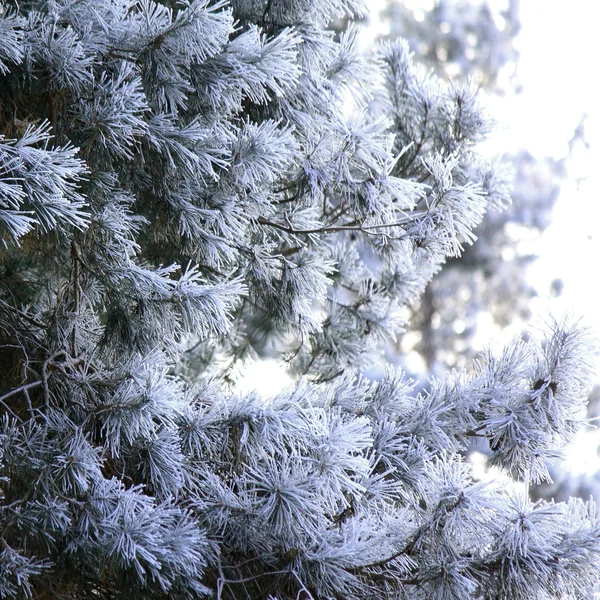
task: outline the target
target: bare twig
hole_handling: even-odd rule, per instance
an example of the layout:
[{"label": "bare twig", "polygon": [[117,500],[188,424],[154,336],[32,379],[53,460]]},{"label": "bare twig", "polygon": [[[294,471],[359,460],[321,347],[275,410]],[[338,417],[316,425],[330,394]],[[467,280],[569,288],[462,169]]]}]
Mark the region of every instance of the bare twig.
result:
[{"label": "bare twig", "polygon": [[0,401],[4,402],[3,401],[12,396],[22,392],[26,392],[30,389],[43,385],[43,381],[37,381],[19,387],[14,389],[0,397]]},{"label": "bare twig", "polygon": [[74,299],[74,320],[72,332],[71,347],[71,353],[73,357],[76,357],[78,353],[77,344],[77,321],[79,316],[80,302],[80,263],[81,259],[79,247],[75,241],[72,241],[71,246],[72,270],[72,280]]},{"label": "bare twig", "polygon": [[362,224],[356,225],[350,223],[346,224],[338,225],[323,226],[311,229],[296,229],[290,225],[285,225],[259,217],[258,222],[261,224],[273,227],[282,231],[295,235],[306,235],[322,233],[336,233],[346,231],[356,231],[364,233],[368,235],[386,235],[379,230],[391,228],[407,224],[415,220],[415,217],[422,216],[426,212],[418,212],[394,222],[374,225],[366,225]]}]

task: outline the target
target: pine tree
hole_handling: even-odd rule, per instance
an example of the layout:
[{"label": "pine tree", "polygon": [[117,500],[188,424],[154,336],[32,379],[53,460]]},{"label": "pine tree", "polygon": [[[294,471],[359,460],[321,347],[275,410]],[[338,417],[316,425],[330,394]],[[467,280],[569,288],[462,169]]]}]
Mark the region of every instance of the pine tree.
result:
[{"label": "pine tree", "polygon": [[[369,381],[363,374],[405,324],[405,312],[447,258],[458,256],[488,207],[507,203],[506,183],[476,152],[489,125],[472,90],[444,84],[416,69],[404,42],[383,43],[372,58],[358,53],[355,28],[336,35],[327,24],[365,10],[359,0],[257,0],[158,2],[151,0],[33,0],[0,8],[0,343],[0,529],[0,598],[116,599],[121,598],[400,598],[479,599],[582,598],[599,582],[600,520],[594,506],[575,499],[561,504],[530,501],[526,485],[547,478],[546,463],[570,441],[583,419],[590,376],[589,339],[578,324],[556,324],[544,343],[517,341],[504,350],[483,355],[471,374],[452,372],[421,394],[401,370],[388,368],[380,382]],[[271,398],[235,390],[238,365],[258,355],[284,359],[295,382]],[[496,464],[523,484],[515,491],[476,480],[461,453],[473,436],[487,438]]]}]

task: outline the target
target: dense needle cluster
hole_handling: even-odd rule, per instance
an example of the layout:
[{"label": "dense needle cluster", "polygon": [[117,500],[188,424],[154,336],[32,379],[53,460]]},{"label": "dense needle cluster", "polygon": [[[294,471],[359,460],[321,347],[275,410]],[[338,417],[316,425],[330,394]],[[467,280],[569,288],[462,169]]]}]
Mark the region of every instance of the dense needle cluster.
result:
[{"label": "dense needle cluster", "polygon": [[[488,440],[494,463],[524,484],[547,478],[546,464],[573,436],[583,419],[589,376],[589,349],[584,332],[576,325],[556,325],[544,343],[515,341],[508,349],[483,355],[470,374],[453,372],[421,394],[401,371],[388,368],[379,382],[364,376],[405,323],[405,312],[447,258],[458,256],[488,207],[508,202],[505,182],[475,151],[488,126],[471,89],[444,85],[415,68],[404,42],[383,43],[372,57],[360,55],[352,26],[339,35],[326,28],[332,19],[361,14],[360,0],[255,0],[159,2],[152,0],[33,0],[0,5],[0,598],[113,599],[124,598],[311,599],[479,599],[584,598],[599,580],[600,523],[594,507],[576,499],[565,504],[531,503],[527,494],[476,481],[461,453],[474,435]],[[295,384],[271,398],[236,392],[238,366],[258,355],[284,359]]]}]

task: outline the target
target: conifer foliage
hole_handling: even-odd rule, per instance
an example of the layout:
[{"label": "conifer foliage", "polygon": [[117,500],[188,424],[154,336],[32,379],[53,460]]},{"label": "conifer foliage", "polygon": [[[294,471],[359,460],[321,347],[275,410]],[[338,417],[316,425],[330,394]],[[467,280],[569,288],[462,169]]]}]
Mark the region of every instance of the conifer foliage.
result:
[{"label": "conifer foliage", "polygon": [[[363,376],[404,323],[404,308],[415,300],[447,257],[458,256],[487,207],[508,202],[505,181],[475,153],[488,125],[471,90],[444,85],[414,68],[405,43],[385,43],[368,59],[358,52],[354,28],[338,35],[326,28],[331,19],[361,14],[360,0],[201,0],[177,2],[146,0],[33,0],[0,7],[0,568],[0,598],[114,599],[125,598],[422,599],[584,598],[599,579],[600,521],[594,507],[578,500],[563,504],[531,503],[527,494],[476,481],[461,453],[472,436],[487,437],[495,464],[526,484],[547,478],[546,463],[572,438],[584,416],[590,367],[586,335],[577,325],[557,324],[543,343],[517,341],[505,350],[484,355],[470,374],[452,372],[419,395],[403,372],[389,368],[379,382]],[[257,354],[284,359],[296,383],[270,399],[235,391],[237,366]]]}]

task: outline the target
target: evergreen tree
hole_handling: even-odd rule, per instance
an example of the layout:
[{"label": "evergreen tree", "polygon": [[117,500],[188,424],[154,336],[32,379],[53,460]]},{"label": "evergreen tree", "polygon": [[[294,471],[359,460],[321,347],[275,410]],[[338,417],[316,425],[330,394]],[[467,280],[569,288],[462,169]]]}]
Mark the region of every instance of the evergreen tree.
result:
[{"label": "evergreen tree", "polygon": [[[488,126],[472,90],[445,85],[415,68],[404,42],[384,43],[372,59],[358,54],[353,28],[338,36],[326,27],[332,19],[358,15],[364,8],[358,0],[257,0],[158,2],[151,0],[34,0],[0,8],[0,341],[0,598],[116,599],[121,598],[400,598],[479,599],[582,598],[599,582],[600,521],[594,506],[575,499],[559,504],[530,501],[526,485],[547,478],[546,463],[566,445],[583,421],[590,374],[589,341],[579,325],[556,324],[545,343],[517,341],[503,351],[485,353],[471,374],[452,372],[419,395],[403,372],[389,368],[379,383],[361,375],[406,323],[404,313],[447,258],[458,256],[488,207],[508,202],[505,182],[475,151]],[[256,355],[285,359],[296,383],[270,399],[235,391],[237,365]],[[522,483],[518,491],[476,481],[461,454],[472,437],[487,438],[496,464]]]}]

